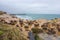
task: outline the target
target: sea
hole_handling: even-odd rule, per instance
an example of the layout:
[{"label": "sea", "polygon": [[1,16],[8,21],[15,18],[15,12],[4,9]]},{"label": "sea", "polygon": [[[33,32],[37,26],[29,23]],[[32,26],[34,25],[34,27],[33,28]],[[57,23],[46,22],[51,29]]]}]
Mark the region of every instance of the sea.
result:
[{"label": "sea", "polygon": [[21,14],[23,15],[18,14],[20,15],[16,14],[16,16],[22,19],[34,20],[39,19],[45,19],[50,20],[56,18],[60,18],[60,14]]}]

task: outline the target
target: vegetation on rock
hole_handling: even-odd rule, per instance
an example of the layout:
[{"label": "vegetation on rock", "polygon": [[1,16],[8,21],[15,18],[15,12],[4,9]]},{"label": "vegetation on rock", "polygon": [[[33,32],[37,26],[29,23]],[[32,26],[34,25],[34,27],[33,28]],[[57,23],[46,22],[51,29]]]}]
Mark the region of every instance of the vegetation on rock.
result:
[{"label": "vegetation on rock", "polygon": [[36,28],[32,28],[32,33],[33,31],[35,40],[44,40],[38,36],[38,34],[44,32],[40,29]]},{"label": "vegetation on rock", "polygon": [[5,14],[6,14],[6,12],[0,11],[0,15]]},{"label": "vegetation on rock", "polygon": [[32,28],[32,32],[36,34],[44,32],[41,30],[43,29],[36,28]]}]

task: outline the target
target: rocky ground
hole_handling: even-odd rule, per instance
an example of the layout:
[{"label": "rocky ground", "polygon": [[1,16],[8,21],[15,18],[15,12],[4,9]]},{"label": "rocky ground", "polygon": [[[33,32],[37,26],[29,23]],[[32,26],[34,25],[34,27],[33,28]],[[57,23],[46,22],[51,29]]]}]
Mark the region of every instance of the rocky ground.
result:
[{"label": "rocky ground", "polygon": [[[59,40],[60,38],[60,18],[56,18],[49,20],[44,19],[32,20],[28,20],[19,18],[14,15],[11,15],[5,12],[0,11],[0,23],[7,24],[7,25],[11,25],[14,26],[9,28],[11,28],[18,27],[19,29],[22,33],[23,34],[25,35],[25,38],[29,39],[29,35],[27,34],[31,31],[33,31],[31,30],[35,28],[34,33],[38,33],[39,37],[43,38],[45,40]],[[38,30],[38,31],[37,32],[37,30]]]}]

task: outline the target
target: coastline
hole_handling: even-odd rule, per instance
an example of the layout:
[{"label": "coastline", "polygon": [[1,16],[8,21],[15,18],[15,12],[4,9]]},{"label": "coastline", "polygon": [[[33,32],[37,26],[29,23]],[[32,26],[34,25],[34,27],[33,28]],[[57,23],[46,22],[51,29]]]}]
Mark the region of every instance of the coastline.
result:
[{"label": "coastline", "polygon": [[[10,28],[12,28],[16,27],[20,29],[20,33],[21,31],[25,36],[23,37],[27,39],[28,40],[29,40],[29,35],[28,34],[30,31],[34,33],[34,34],[37,33],[37,34],[46,33],[48,35],[60,36],[60,18],[55,18],[51,20],[43,19],[31,20],[19,18],[15,16],[13,16],[9,14],[4,14],[5,13],[3,12],[0,13],[4,13],[2,14],[0,16],[0,22],[4,24],[10,25],[14,26]],[[33,30],[32,31],[32,29],[33,29]],[[22,34],[21,33],[21,35],[22,35]],[[40,36],[41,36],[41,35],[40,34]]]},{"label": "coastline", "polygon": [[28,14],[24,15],[16,15],[17,17],[25,19],[28,19],[31,20],[29,19],[34,20],[41,19],[45,19],[50,20],[56,18],[60,18],[60,14]]}]

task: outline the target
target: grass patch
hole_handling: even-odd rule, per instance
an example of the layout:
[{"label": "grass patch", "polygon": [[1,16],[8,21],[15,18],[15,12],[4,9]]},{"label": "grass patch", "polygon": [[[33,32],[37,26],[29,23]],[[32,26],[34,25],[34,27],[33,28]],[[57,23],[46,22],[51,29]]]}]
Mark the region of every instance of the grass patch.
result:
[{"label": "grass patch", "polygon": [[40,38],[36,33],[34,38],[36,39],[34,40],[42,40],[44,39]]},{"label": "grass patch", "polygon": [[0,30],[0,34],[1,36],[4,32]]}]

